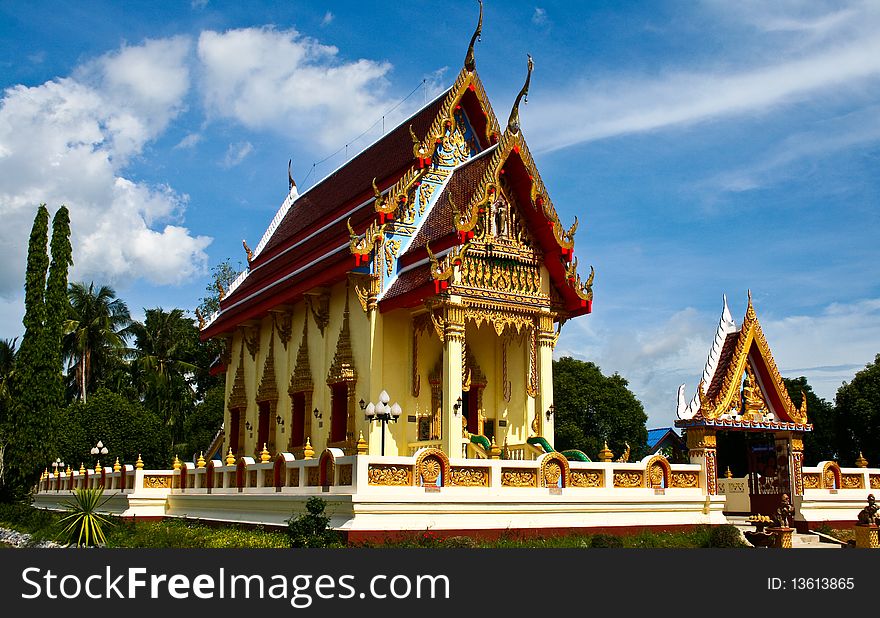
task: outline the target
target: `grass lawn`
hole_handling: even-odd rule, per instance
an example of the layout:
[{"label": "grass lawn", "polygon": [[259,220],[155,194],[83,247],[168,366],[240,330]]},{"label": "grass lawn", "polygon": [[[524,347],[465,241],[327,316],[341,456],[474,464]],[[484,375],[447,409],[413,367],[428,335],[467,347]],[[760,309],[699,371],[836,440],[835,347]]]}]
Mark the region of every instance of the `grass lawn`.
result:
[{"label": "grass lawn", "polygon": [[[701,526],[686,532],[641,532],[622,536],[581,534],[566,536],[518,538],[512,536],[491,541],[460,536],[441,539],[429,532],[415,533],[409,538],[379,543],[353,544],[349,547],[425,548],[583,548],[606,547],[645,548],[690,548],[735,546],[731,531],[732,526]],[[138,521],[109,518],[114,524],[104,530],[108,547],[127,548],[288,548],[289,541],[285,530],[252,526],[222,525],[210,525],[196,521],[169,518],[159,521]],[[31,534],[33,542],[48,540],[60,542],[61,526],[57,523],[63,514],[40,510],[24,504],[0,504],[0,527],[13,529]]]}]

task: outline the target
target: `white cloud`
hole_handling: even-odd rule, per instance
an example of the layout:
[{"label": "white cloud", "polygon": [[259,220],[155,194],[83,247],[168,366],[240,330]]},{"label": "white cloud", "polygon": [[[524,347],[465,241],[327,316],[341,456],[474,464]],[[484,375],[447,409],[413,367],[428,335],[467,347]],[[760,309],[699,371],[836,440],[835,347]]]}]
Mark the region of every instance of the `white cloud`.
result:
[{"label": "white cloud", "polygon": [[0,240],[6,249],[0,271],[0,295],[10,297],[22,286],[27,238],[37,204],[46,202],[52,210],[65,203],[71,212],[74,261],[73,278],[100,278],[110,283],[142,277],[156,283],[178,283],[206,269],[207,256],[204,251],[211,239],[193,235],[180,225],[187,198],[166,186],[154,186],[124,178],[126,164],[141,153],[145,145],[160,135],[181,109],[190,84],[187,63],[190,45],[184,38],[147,41],[139,46],[127,46],[82,65],[72,75],[31,87],[19,85],[6,90],[0,103],[0,177],[5,178],[0,189],[0,214],[3,218]]},{"label": "white cloud", "polygon": [[548,21],[547,13],[545,9],[538,7],[536,7],[531,19],[532,23],[536,25],[540,26],[547,25]]},{"label": "white cloud", "polygon": [[[198,55],[202,65],[202,89],[206,108],[216,116],[234,119],[251,129],[274,129],[328,147],[338,147],[373,124],[393,103],[383,95],[387,84],[385,77],[392,67],[389,63],[363,59],[347,62],[338,58],[338,48],[321,44],[292,30],[280,31],[269,28],[248,28],[223,32],[203,31],[199,38]],[[408,112],[402,105],[385,124],[393,124]]]},{"label": "white cloud", "polygon": [[333,21],[335,17],[333,13],[328,10],[323,17],[321,21],[321,26],[325,26],[329,25]]},{"label": "white cloud", "polygon": [[189,133],[177,143],[174,147],[174,149],[186,149],[195,147],[199,143],[203,140],[203,136],[198,133]]},{"label": "white cloud", "polygon": [[246,157],[250,155],[254,148],[252,144],[248,141],[229,144],[223,160],[221,164],[224,168],[231,168],[241,163]]},{"label": "white cloud", "polygon": [[[588,141],[748,114],[761,114],[788,105],[814,100],[819,94],[838,95],[844,88],[855,97],[864,96],[866,87],[880,82],[880,39],[875,34],[880,22],[880,12],[867,6],[862,11],[853,14],[820,16],[800,24],[792,20],[788,28],[810,28],[823,34],[806,46],[801,39],[794,43],[780,42],[773,38],[751,46],[738,46],[739,57],[718,57],[711,66],[696,67],[683,65],[662,69],[659,76],[634,75],[586,81],[562,91],[543,95],[523,111],[524,121],[539,150],[553,150]],[[567,122],[559,123],[557,118],[566,118]]]}]

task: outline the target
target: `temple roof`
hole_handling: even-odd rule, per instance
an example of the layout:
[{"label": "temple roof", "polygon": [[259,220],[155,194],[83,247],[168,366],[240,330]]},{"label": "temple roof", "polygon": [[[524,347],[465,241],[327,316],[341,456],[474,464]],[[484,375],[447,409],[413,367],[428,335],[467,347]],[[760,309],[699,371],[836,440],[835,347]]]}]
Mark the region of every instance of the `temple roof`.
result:
[{"label": "temple roof", "polygon": [[722,314],[697,391],[690,403],[685,405],[684,386],[679,386],[676,427],[705,426],[724,428],[787,430],[807,431],[813,429],[807,420],[806,397],[799,408],[795,406],[789,396],[758,320],[749,294],[748,307],[741,327],[737,329],[730,315],[725,296]]},{"label": "temple roof", "polygon": [[[516,101],[507,129],[503,133],[475,69],[467,61],[453,85],[357,156],[304,193],[298,194],[292,180],[290,193],[254,252],[248,250],[248,270],[221,294],[220,311],[202,326],[202,338],[229,332],[243,322],[260,317],[277,305],[294,303],[307,291],[336,283],[354,271],[380,278],[380,303],[421,288],[430,297],[436,270],[432,273],[428,247],[439,259],[468,242],[477,217],[500,186],[501,175],[513,182],[521,202],[532,206],[522,210],[540,248],[553,284],[557,288],[564,319],[591,311],[592,277],[581,283],[573,253],[575,224],[567,230],[562,226],[519,129],[517,106],[527,89],[529,78]],[[447,142],[460,126],[467,133],[466,152],[457,166],[441,166]],[[434,174],[437,190],[433,196],[417,189]],[[415,200],[421,199],[419,214],[412,218]]]}]

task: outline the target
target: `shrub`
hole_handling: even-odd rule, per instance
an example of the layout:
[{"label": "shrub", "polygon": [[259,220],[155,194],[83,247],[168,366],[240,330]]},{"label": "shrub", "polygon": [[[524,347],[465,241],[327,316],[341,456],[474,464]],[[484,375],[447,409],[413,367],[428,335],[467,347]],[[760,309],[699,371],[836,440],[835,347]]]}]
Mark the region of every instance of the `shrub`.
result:
[{"label": "shrub", "polygon": [[453,536],[447,538],[443,543],[443,547],[454,548],[476,548],[479,546],[476,540],[470,537],[464,536]]},{"label": "shrub", "polygon": [[98,513],[98,509],[105,503],[101,501],[103,494],[103,488],[87,488],[83,489],[77,488],[74,493],[74,500],[68,504],[67,515],[60,520],[60,524],[67,524],[62,533],[68,543],[75,539],[76,546],[105,545],[106,539],[103,530],[103,525],[112,525],[110,521]]},{"label": "shrub", "polygon": [[621,538],[615,535],[609,534],[596,534],[590,540],[590,548],[623,548],[623,542]]},{"label": "shrub", "polygon": [[288,519],[288,537],[291,548],[327,548],[341,545],[341,535],[329,527],[330,518],[324,514],[326,503],[322,498],[312,497],[306,501],[306,514]]},{"label": "shrub", "polygon": [[711,529],[708,540],[707,547],[720,548],[737,548],[746,546],[743,541],[739,530],[734,525],[728,524],[715,526]]}]

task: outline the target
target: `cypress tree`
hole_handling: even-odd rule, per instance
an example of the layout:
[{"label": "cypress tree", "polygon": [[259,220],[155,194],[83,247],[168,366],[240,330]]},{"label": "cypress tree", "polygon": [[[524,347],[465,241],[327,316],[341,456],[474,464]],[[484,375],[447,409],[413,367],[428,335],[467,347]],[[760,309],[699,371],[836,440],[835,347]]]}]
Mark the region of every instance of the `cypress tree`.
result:
[{"label": "cypress tree", "polygon": [[8,496],[19,496],[26,492],[36,479],[40,467],[55,452],[57,419],[64,398],[62,343],[63,327],[69,311],[67,292],[69,266],[73,263],[68,209],[62,206],[54,216],[51,246],[51,266],[47,250],[49,214],[43,203],[37,211],[29,242],[25,288],[25,332],[17,360],[17,369],[11,388],[12,401],[10,418],[3,432],[7,442],[2,464],[2,491]]},{"label": "cypress tree", "polygon": [[44,328],[48,364],[46,371],[51,374],[51,388],[55,388],[55,400],[60,404],[64,397],[62,340],[64,325],[69,316],[68,281],[69,267],[73,264],[70,237],[70,222],[68,209],[64,205],[54,214],[51,244],[51,264],[49,268],[45,299],[46,317]]},{"label": "cypress tree", "polygon": [[8,495],[19,495],[26,490],[40,462],[45,460],[47,455],[40,452],[43,434],[43,429],[40,419],[41,410],[47,403],[40,369],[48,364],[46,357],[44,328],[46,315],[45,290],[49,259],[47,251],[49,214],[45,204],[41,204],[37,211],[30,236],[28,251],[25,284],[25,314],[23,320],[25,331],[17,358],[17,370],[10,390],[12,402],[10,417],[3,432],[7,442],[3,459],[3,491]]}]

